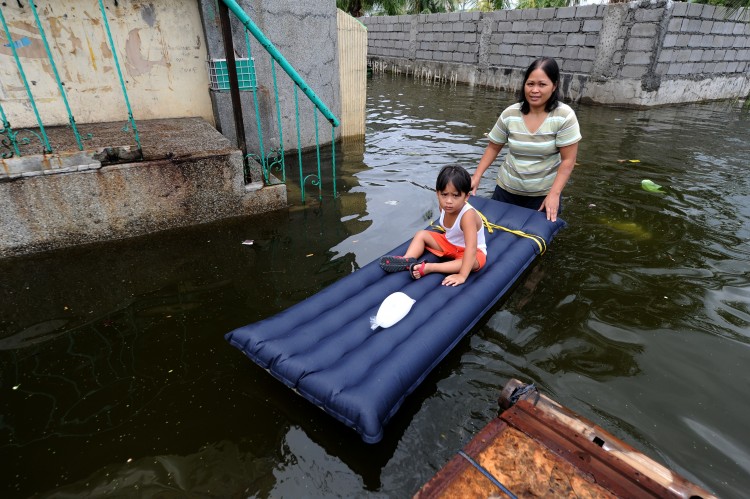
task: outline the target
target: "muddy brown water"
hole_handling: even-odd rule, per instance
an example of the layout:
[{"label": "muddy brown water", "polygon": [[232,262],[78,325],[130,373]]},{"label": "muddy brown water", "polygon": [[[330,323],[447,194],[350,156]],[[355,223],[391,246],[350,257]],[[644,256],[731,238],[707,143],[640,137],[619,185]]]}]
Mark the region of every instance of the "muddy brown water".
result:
[{"label": "muddy brown water", "polygon": [[[497,414],[499,390],[510,377],[534,382],[549,395],[665,465],[723,497],[742,497],[750,487],[750,438],[746,428],[750,394],[747,371],[750,360],[750,119],[739,103],[727,102],[641,110],[577,106],[583,134],[576,171],[565,193],[563,218],[570,224],[502,304],[433,371],[392,420],[381,444],[364,445],[355,434],[292,392],[223,341],[224,333],[287,308],[401,243],[437,215],[434,182],[438,168],[451,161],[474,168],[485,145],[483,135],[514,96],[490,89],[424,84],[402,77],[378,74],[368,82],[367,137],[338,145],[338,198],[312,196],[301,206],[296,188],[290,188],[291,208],[258,217],[245,217],[140,238],[0,261],[0,494],[4,497],[136,496],[253,497],[405,497],[411,495]],[[644,178],[660,184],[663,193],[648,192],[640,186]],[[491,193],[491,174],[486,174],[480,195]]]}]

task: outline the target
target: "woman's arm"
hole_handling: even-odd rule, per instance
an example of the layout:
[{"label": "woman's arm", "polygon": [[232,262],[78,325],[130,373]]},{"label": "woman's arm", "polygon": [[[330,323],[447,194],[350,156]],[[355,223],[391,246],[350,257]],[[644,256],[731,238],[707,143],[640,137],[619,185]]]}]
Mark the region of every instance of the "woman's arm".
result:
[{"label": "woman's arm", "polygon": [[476,171],[472,177],[471,186],[471,194],[476,196],[476,191],[483,175],[497,157],[503,147],[504,144],[497,144],[491,141],[490,140],[479,163]]},{"label": "woman's arm", "polygon": [[562,191],[569,179],[574,168],[576,160],[578,147],[578,143],[567,146],[560,147],[561,163],[550,191],[546,197],[538,211],[546,211],[547,220],[556,221],[559,208],[560,198]]},{"label": "woman's arm", "polygon": [[456,286],[464,283],[473,269],[476,259],[478,238],[477,233],[477,228],[481,222],[479,216],[475,210],[469,210],[462,216],[460,227],[464,235],[464,240],[466,245],[460,269],[457,274],[453,274],[445,277],[442,283],[444,285]]}]

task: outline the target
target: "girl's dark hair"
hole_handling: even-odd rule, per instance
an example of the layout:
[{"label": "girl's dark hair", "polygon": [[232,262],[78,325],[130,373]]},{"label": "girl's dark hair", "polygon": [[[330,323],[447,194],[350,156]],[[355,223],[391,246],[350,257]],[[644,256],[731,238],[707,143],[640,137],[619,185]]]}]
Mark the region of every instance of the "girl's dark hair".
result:
[{"label": "girl's dark hair", "polygon": [[526,83],[529,78],[531,73],[537,69],[542,69],[555,87],[555,88],[545,106],[545,111],[549,112],[557,107],[559,100],[559,68],[554,58],[542,57],[532,62],[526,71],[523,79],[523,83],[519,92],[518,100],[521,104],[521,113],[528,114],[530,110],[530,106],[525,95],[525,87]]},{"label": "girl's dark hair", "polygon": [[441,169],[436,182],[436,191],[440,192],[444,191],[450,182],[460,193],[467,194],[471,191],[471,178],[468,172],[462,167],[458,165],[447,165]]}]

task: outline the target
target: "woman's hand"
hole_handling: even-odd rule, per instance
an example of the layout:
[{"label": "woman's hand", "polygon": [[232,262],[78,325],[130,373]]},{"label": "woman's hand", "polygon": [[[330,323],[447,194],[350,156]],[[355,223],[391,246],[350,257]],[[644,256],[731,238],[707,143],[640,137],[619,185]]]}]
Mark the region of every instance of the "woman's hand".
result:
[{"label": "woman's hand", "polygon": [[562,192],[569,179],[574,168],[578,149],[578,143],[567,146],[560,147],[561,162],[556,176],[550,191],[546,197],[538,211],[545,211],[547,220],[554,222],[557,220],[557,216],[559,212],[560,198]]},{"label": "woman's hand", "polygon": [[477,175],[476,173],[472,176],[471,181],[471,195],[475,196],[481,181],[481,175]]},{"label": "woman's hand", "polygon": [[546,196],[546,197],[538,211],[545,211],[547,220],[554,222],[556,221],[559,210],[560,198],[559,194],[555,195],[551,193]]}]

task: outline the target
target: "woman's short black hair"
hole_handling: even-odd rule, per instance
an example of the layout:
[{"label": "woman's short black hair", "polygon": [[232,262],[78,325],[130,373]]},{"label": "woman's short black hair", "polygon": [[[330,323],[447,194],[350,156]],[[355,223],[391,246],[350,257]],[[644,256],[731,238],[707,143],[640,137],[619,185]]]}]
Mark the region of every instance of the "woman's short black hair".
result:
[{"label": "woman's short black hair", "polygon": [[458,165],[447,165],[441,169],[436,182],[436,191],[440,192],[444,191],[450,182],[460,193],[467,194],[471,191],[471,178],[468,172],[462,167]]},{"label": "woman's short black hair", "polygon": [[518,100],[521,104],[521,113],[528,114],[530,107],[525,95],[525,85],[531,73],[537,69],[542,69],[555,87],[555,88],[545,106],[545,111],[548,112],[556,108],[559,101],[559,68],[554,58],[542,57],[532,62],[525,72],[522,85],[520,90]]}]

